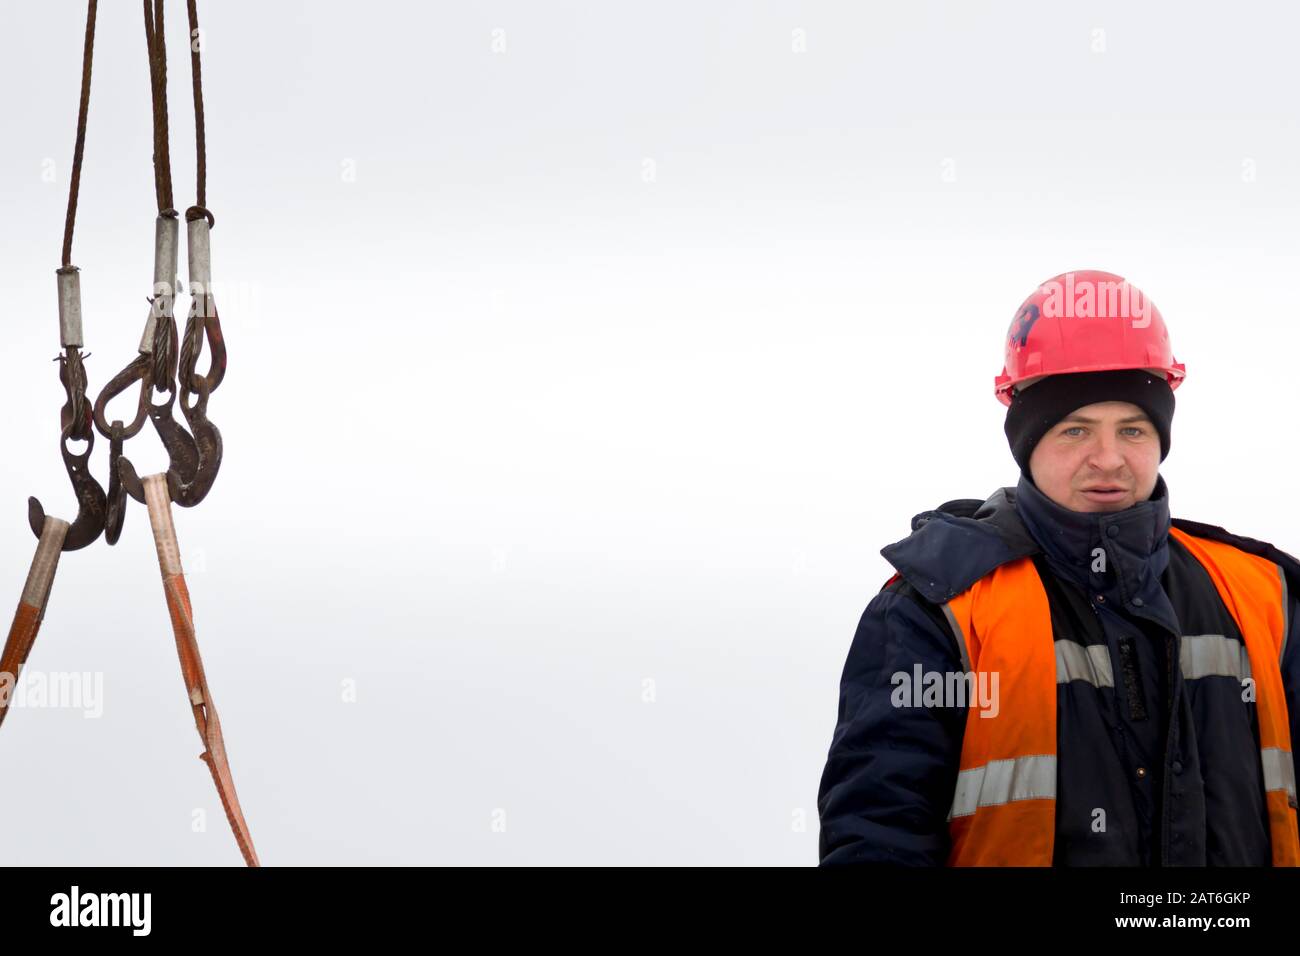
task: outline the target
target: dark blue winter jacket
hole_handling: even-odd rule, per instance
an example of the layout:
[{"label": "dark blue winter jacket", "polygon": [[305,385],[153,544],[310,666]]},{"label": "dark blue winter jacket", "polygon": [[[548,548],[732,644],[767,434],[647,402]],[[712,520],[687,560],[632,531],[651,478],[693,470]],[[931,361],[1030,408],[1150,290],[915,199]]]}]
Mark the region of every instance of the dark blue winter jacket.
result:
[{"label": "dark blue winter jacket", "polygon": [[[912,518],[912,535],[881,550],[899,574],[868,603],[849,651],[841,680],[838,717],[818,794],[820,862],[943,865],[949,853],[948,825],[967,715],[966,707],[894,707],[895,674],[921,670],[950,673],[962,670],[959,647],[940,606],[995,568],[1023,556],[1033,559],[1047,592],[1055,640],[1074,640],[1109,658],[1113,685],[1077,678],[1058,684],[1056,833],[1054,863],[1061,866],[1269,865],[1271,857],[1255,702],[1244,699],[1238,662],[1247,658],[1239,630],[1204,569],[1171,534],[1167,488],[1161,476],[1150,499],[1118,512],[1080,513],[1050,501],[1022,472],[1018,485],[1000,489],[986,500],[956,500]],[[1285,571],[1289,630],[1281,665],[1292,739],[1300,742],[1300,562],[1273,546],[1207,525],[1176,519],[1172,523],[1189,534],[1219,540],[1278,563]],[[1098,807],[1105,810],[1105,829],[1096,827]]]}]

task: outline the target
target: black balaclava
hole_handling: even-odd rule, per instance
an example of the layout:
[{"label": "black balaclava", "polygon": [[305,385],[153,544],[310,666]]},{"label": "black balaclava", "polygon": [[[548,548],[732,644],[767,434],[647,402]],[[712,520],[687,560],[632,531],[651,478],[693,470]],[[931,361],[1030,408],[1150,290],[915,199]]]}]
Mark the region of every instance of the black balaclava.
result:
[{"label": "black balaclava", "polygon": [[1052,375],[1042,379],[1025,389],[1014,390],[1004,426],[1013,456],[1024,474],[1032,480],[1029,464],[1035,446],[1051,428],[1075,410],[1091,404],[1109,401],[1129,402],[1141,408],[1153,422],[1161,441],[1161,462],[1165,460],[1170,450],[1172,417],[1175,409],[1174,393],[1165,379],[1139,368],[1119,370]]}]

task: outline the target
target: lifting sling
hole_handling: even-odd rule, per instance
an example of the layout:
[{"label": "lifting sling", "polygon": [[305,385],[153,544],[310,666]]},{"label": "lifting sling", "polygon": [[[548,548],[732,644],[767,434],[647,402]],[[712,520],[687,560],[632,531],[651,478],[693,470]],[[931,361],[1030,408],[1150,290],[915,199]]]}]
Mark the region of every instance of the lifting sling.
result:
[{"label": "lifting sling", "polygon": [[[178,336],[174,312],[179,246],[179,215],[173,206],[167,122],[164,0],[142,0],[152,89],[154,145],[153,159],[157,205],[153,294],[137,356],[105,386],[92,406],[87,397],[79,274],[71,256],[90,93],[97,0],[88,0],[80,102],[61,265],[57,272],[62,353],[58,358],[66,402],[61,412],[61,453],[80,508],[71,523],[48,515],[36,497],[29,499],[29,522],[38,539],[37,551],[0,659],[0,724],[8,713],[11,694],[39,631],[62,552],[86,548],[102,534],[111,546],[121,538],[128,495],[147,506],[184,683],[208,767],[241,854],[249,867],[260,864],[236,794],[219,721],[200,657],[171,506],[194,507],[213,487],[222,459],[221,434],[207,416],[209,398],[222,382],[226,368],[225,344],[211,286],[210,231],[216,221],[206,206],[206,147],[200,55],[201,45],[196,0],[187,0],[196,134],[197,172],[196,204],[186,210],[190,311],[184,333]],[[140,478],[124,451],[126,442],[140,433],[147,418],[169,454],[167,472]],[[111,443],[108,492],[92,475],[89,466],[96,431]],[[106,417],[108,401],[139,384],[137,413],[130,425]],[[206,375],[195,369],[206,342],[211,360]],[[71,440],[88,443],[79,456],[68,450]],[[184,426],[174,419],[173,408],[179,398]],[[153,392],[168,396],[164,402],[154,402]]]}]

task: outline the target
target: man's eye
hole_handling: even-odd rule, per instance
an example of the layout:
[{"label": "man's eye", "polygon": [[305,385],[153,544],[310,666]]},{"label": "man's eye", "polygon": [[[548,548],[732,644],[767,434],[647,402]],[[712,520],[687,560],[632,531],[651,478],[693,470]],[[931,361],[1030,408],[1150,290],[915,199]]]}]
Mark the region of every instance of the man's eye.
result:
[{"label": "man's eye", "polygon": [[[1122,431],[1134,433],[1136,438],[1145,434],[1145,430],[1139,426],[1128,426]],[[1082,432],[1086,430],[1081,426],[1072,426],[1062,431],[1062,435],[1069,435],[1073,432]]]}]

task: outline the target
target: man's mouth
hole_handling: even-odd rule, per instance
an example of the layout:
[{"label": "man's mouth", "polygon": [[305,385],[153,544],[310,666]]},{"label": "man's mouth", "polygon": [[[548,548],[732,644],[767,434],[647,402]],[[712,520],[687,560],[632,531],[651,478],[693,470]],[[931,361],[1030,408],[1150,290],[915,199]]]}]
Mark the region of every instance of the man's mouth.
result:
[{"label": "man's mouth", "polygon": [[1099,501],[1113,501],[1121,499],[1127,494],[1126,489],[1116,486],[1093,486],[1095,487],[1083,489],[1083,493],[1091,499]]}]

